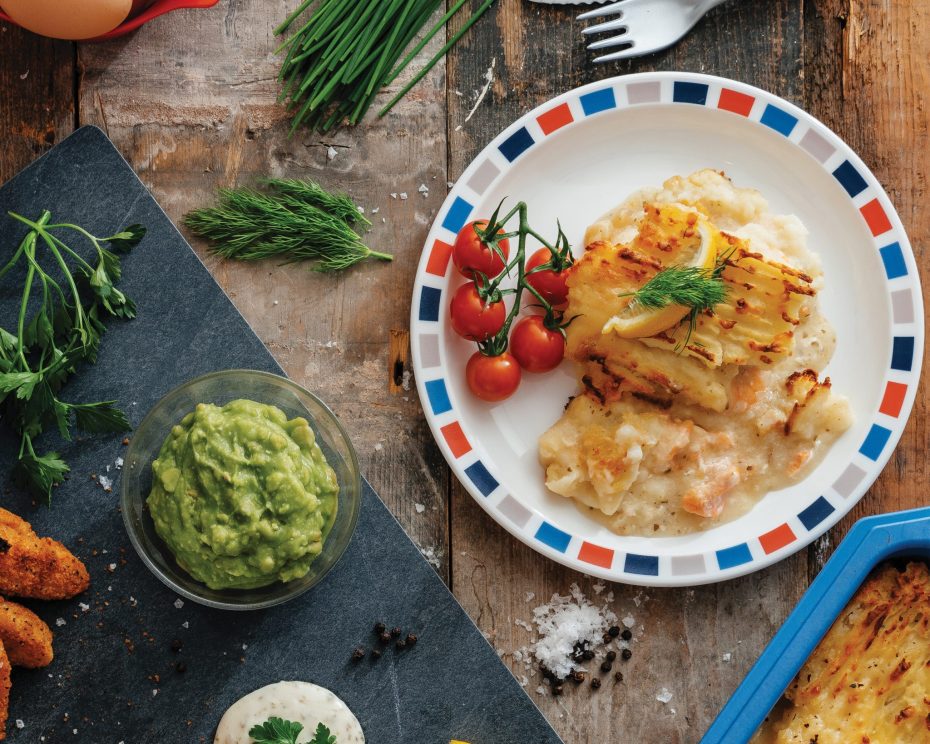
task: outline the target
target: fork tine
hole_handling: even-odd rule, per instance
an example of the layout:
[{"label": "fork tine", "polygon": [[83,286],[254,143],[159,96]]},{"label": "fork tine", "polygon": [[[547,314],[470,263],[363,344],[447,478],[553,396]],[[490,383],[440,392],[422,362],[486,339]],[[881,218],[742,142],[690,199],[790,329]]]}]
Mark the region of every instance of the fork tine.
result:
[{"label": "fork tine", "polygon": [[601,32],[614,31],[624,27],[628,24],[627,23],[622,16],[615,20],[604,22],[582,29],[582,35],[588,35]]},{"label": "fork tine", "polygon": [[587,50],[594,51],[601,49],[631,43],[626,29],[623,29],[619,35],[596,41],[588,45]]},{"label": "fork tine", "polygon": [[586,20],[611,15],[622,12],[622,7],[625,3],[625,0],[618,1],[605,6],[588,11],[576,17],[576,20]]},{"label": "fork tine", "polygon": [[632,43],[629,47],[620,51],[604,55],[599,56],[593,59],[593,63],[602,63],[617,60],[627,59],[642,55],[647,52],[640,51],[635,49]]}]

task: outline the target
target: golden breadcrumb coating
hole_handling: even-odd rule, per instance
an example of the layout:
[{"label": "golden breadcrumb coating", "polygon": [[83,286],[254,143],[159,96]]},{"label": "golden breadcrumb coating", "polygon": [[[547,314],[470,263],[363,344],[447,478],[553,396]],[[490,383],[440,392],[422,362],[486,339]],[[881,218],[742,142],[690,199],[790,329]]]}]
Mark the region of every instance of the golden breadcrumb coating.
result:
[{"label": "golden breadcrumb coating", "polygon": [[4,644],[11,665],[35,668],[47,666],[53,660],[52,633],[48,626],[32,611],[16,603],[5,600],[0,596],[0,642]]},{"label": "golden breadcrumb coating", "polygon": [[32,529],[29,523],[7,510],[0,508],[0,594],[49,600],[68,599],[86,590],[89,585],[89,576],[84,564],[59,542],[49,538],[39,538]]},{"label": "golden breadcrumb coating", "polygon": [[903,573],[892,565],[885,565],[867,579],[831,627],[753,739],[753,744],[861,744],[905,744],[930,741],[930,573],[925,563],[909,563]]},{"label": "golden breadcrumb coating", "polygon": [[4,647],[4,643],[0,642],[0,740],[4,740],[6,735],[5,726],[8,715],[9,694],[11,686],[10,669],[11,666]]}]

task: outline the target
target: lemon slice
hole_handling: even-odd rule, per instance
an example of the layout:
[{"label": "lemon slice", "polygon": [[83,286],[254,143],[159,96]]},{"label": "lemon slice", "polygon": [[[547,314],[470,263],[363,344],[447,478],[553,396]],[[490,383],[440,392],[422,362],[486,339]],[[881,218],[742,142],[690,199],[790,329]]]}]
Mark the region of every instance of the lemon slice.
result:
[{"label": "lemon slice", "polygon": [[[653,336],[676,325],[689,314],[691,309],[685,306],[674,304],[658,309],[645,308],[631,301],[622,311],[608,319],[602,330],[603,335],[612,332],[623,338],[641,338]],[[705,219],[699,219],[697,226],[701,241],[692,261],[685,265],[709,270],[714,268],[717,258],[717,247],[712,228]]]}]

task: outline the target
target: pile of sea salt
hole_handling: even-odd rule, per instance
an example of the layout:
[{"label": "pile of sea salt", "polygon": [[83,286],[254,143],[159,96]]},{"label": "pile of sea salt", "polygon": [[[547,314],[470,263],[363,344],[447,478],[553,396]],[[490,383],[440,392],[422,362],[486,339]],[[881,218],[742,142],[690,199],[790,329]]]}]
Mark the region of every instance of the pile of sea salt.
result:
[{"label": "pile of sea salt", "polygon": [[608,627],[615,624],[617,617],[608,606],[613,600],[613,592],[606,594],[604,607],[597,607],[588,600],[577,585],[572,583],[569,596],[554,594],[548,603],[535,608],[532,616],[539,636],[530,649],[540,665],[562,680],[578,667],[574,658],[580,647],[594,649],[603,643],[604,633]]}]

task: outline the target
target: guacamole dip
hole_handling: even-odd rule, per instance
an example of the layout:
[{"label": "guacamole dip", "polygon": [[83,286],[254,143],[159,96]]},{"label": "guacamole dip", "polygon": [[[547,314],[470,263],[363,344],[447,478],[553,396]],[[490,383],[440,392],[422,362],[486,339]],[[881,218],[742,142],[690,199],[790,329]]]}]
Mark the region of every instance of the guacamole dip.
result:
[{"label": "guacamole dip", "polygon": [[153,465],[153,487],[147,501],[158,534],[166,542],[181,567],[213,589],[258,587],[304,576],[319,553],[336,514],[338,487],[335,473],[325,459],[305,418],[289,420],[280,408],[247,400],[235,400],[221,407],[202,403],[173,428]]}]

